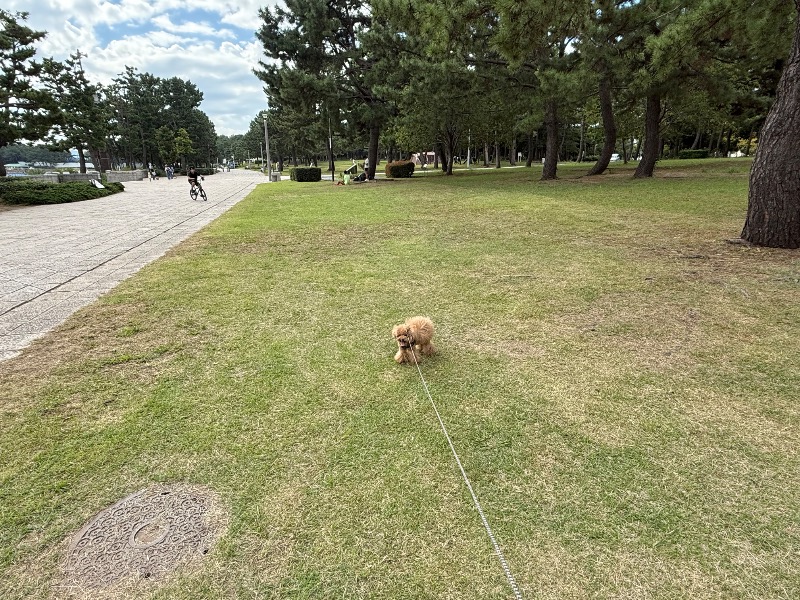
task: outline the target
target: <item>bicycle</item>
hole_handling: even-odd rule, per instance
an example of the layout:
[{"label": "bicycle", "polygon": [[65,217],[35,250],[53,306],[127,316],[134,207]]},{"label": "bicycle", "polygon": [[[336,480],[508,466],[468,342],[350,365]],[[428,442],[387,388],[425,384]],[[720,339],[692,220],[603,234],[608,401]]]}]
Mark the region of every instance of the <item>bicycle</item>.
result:
[{"label": "bicycle", "polygon": [[194,186],[191,186],[190,191],[190,196],[193,201],[197,200],[199,194],[203,201],[207,201],[207,195],[200,182],[200,180],[197,180]]}]

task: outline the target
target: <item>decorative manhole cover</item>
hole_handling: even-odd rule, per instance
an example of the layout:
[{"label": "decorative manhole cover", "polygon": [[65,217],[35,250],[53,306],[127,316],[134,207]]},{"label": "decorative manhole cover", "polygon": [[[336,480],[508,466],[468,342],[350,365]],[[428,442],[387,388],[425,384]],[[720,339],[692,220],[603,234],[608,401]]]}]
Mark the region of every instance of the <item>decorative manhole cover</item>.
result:
[{"label": "decorative manhole cover", "polygon": [[224,521],[216,496],[204,487],[185,485],[171,485],[148,488],[132,494],[96,515],[73,537],[68,550],[64,568],[67,585],[71,587],[96,588],[113,586],[124,581],[139,580],[156,580],[183,565],[206,554],[224,529]]}]

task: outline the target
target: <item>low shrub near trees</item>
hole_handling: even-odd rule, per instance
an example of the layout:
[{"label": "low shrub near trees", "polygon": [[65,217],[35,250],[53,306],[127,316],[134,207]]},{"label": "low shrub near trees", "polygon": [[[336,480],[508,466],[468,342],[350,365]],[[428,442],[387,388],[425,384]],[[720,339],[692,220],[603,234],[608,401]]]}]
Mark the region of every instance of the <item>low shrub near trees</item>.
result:
[{"label": "low shrub near trees", "polygon": [[103,188],[98,188],[88,182],[51,183],[42,181],[22,180],[15,178],[0,178],[0,202],[7,204],[22,205],[35,205],[67,203],[103,197],[124,191],[124,186],[119,182],[105,183]]},{"label": "low shrub near trees", "polygon": [[413,161],[396,161],[385,164],[385,176],[392,178],[405,178],[410,177],[414,174],[415,165]]},{"label": "low shrub near trees", "polygon": [[[215,174],[216,172],[215,168],[201,167],[196,167],[195,169],[199,175],[203,176],[207,176]],[[186,176],[188,171],[189,170],[184,169],[180,169],[175,171],[174,175],[179,176]],[[164,174],[159,176],[166,176],[165,172],[161,171],[156,172]]]},{"label": "low shrub near trees", "polygon": [[709,151],[706,149],[699,149],[697,150],[683,150],[679,151],[678,156],[679,159],[700,159],[709,158]]},{"label": "low shrub near trees", "polygon": [[314,182],[321,181],[322,176],[321,175],[322,172],[320,167],[295,167],[290,170],[290,178],[292,181],[303,182]]}]

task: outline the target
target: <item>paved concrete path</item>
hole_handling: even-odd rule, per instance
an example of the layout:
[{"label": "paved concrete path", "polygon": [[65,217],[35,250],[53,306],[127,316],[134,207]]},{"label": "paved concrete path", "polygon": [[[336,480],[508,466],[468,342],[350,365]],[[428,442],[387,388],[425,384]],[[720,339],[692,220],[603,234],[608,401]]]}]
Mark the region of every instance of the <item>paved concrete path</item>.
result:
[{"label": "paved concrete path", "polygon": [[209,201],[191,201],[185,177],[125,183],[125,192],[94,200],[50,206],[20,207],[0,212],[0,361],[16,356],[23,348],[67,319],[72,313],[91,302],[222,214],[246,196],[257,184],[268,182],[260,172],[235,170],[207,177],[203,183]]}]

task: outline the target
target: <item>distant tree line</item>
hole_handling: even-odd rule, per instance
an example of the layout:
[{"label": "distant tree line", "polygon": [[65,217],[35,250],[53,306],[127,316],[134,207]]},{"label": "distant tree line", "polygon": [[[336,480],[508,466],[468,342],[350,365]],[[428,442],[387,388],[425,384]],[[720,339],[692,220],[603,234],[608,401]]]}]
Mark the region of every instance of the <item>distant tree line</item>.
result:
[{"label": "distant tree line", "polygon": [[[329,127],[340,148],[380,150],[386,154],[435,149],[441,168],[450,174],[454,161],[465,156],[469,140],[476,162],[495,166],[501,158],[513,163],[521,152],[528,161],[545,158],[544,179],[556,177],[558,160],[592,161],[591,172],[603,173],[613,153],[624,159],[643,157],[637,176],[651,176],[657,159],[689,149],[705,149],[716,155],[753,151],[789,51],[795,11],[784,0],[631,0],[419,1],[381,0],[337,2],[317,0],[293,0],[282,6],[262,8],[258,36],[270,61],[262,61],[258,72],[269,98],[273,136],[286,138],[280,153],[288,157],[328,156]],[[253,142],[259,141],[257,122],[251,129]]]},{"label": "distant tree line", "polygon": [[165,79],[128,67],[108,86],[91,82],[83,67],[83,55],[79,50],[63,63],[47,58],[36,60],[36,44],[46,36],[46,32],[34,31],[25,25],[29,13],[11,13],[0,9],[0,175],[4,175],[11,154],[3,150],[21,142],[42,144],[50,151],[77,149],[82,173],[86,171],[86,156],[90,157],[96,168],[103,170],[117,166],[164,165],[191,162],[200,166],[215,163],[217,135],[213,124],[199,107],[204,95],[193,83],[176,77]]},{"label": "distant tree line", "polygon": [[26,163],[34,165],[40,165],[52,167],[59,163],[66,163],[72,161],[73,157],[69,151],[54,151],[42,146],[19,144],[14,144],[0,149],[0,159],[4,164],[17,163]]}]

